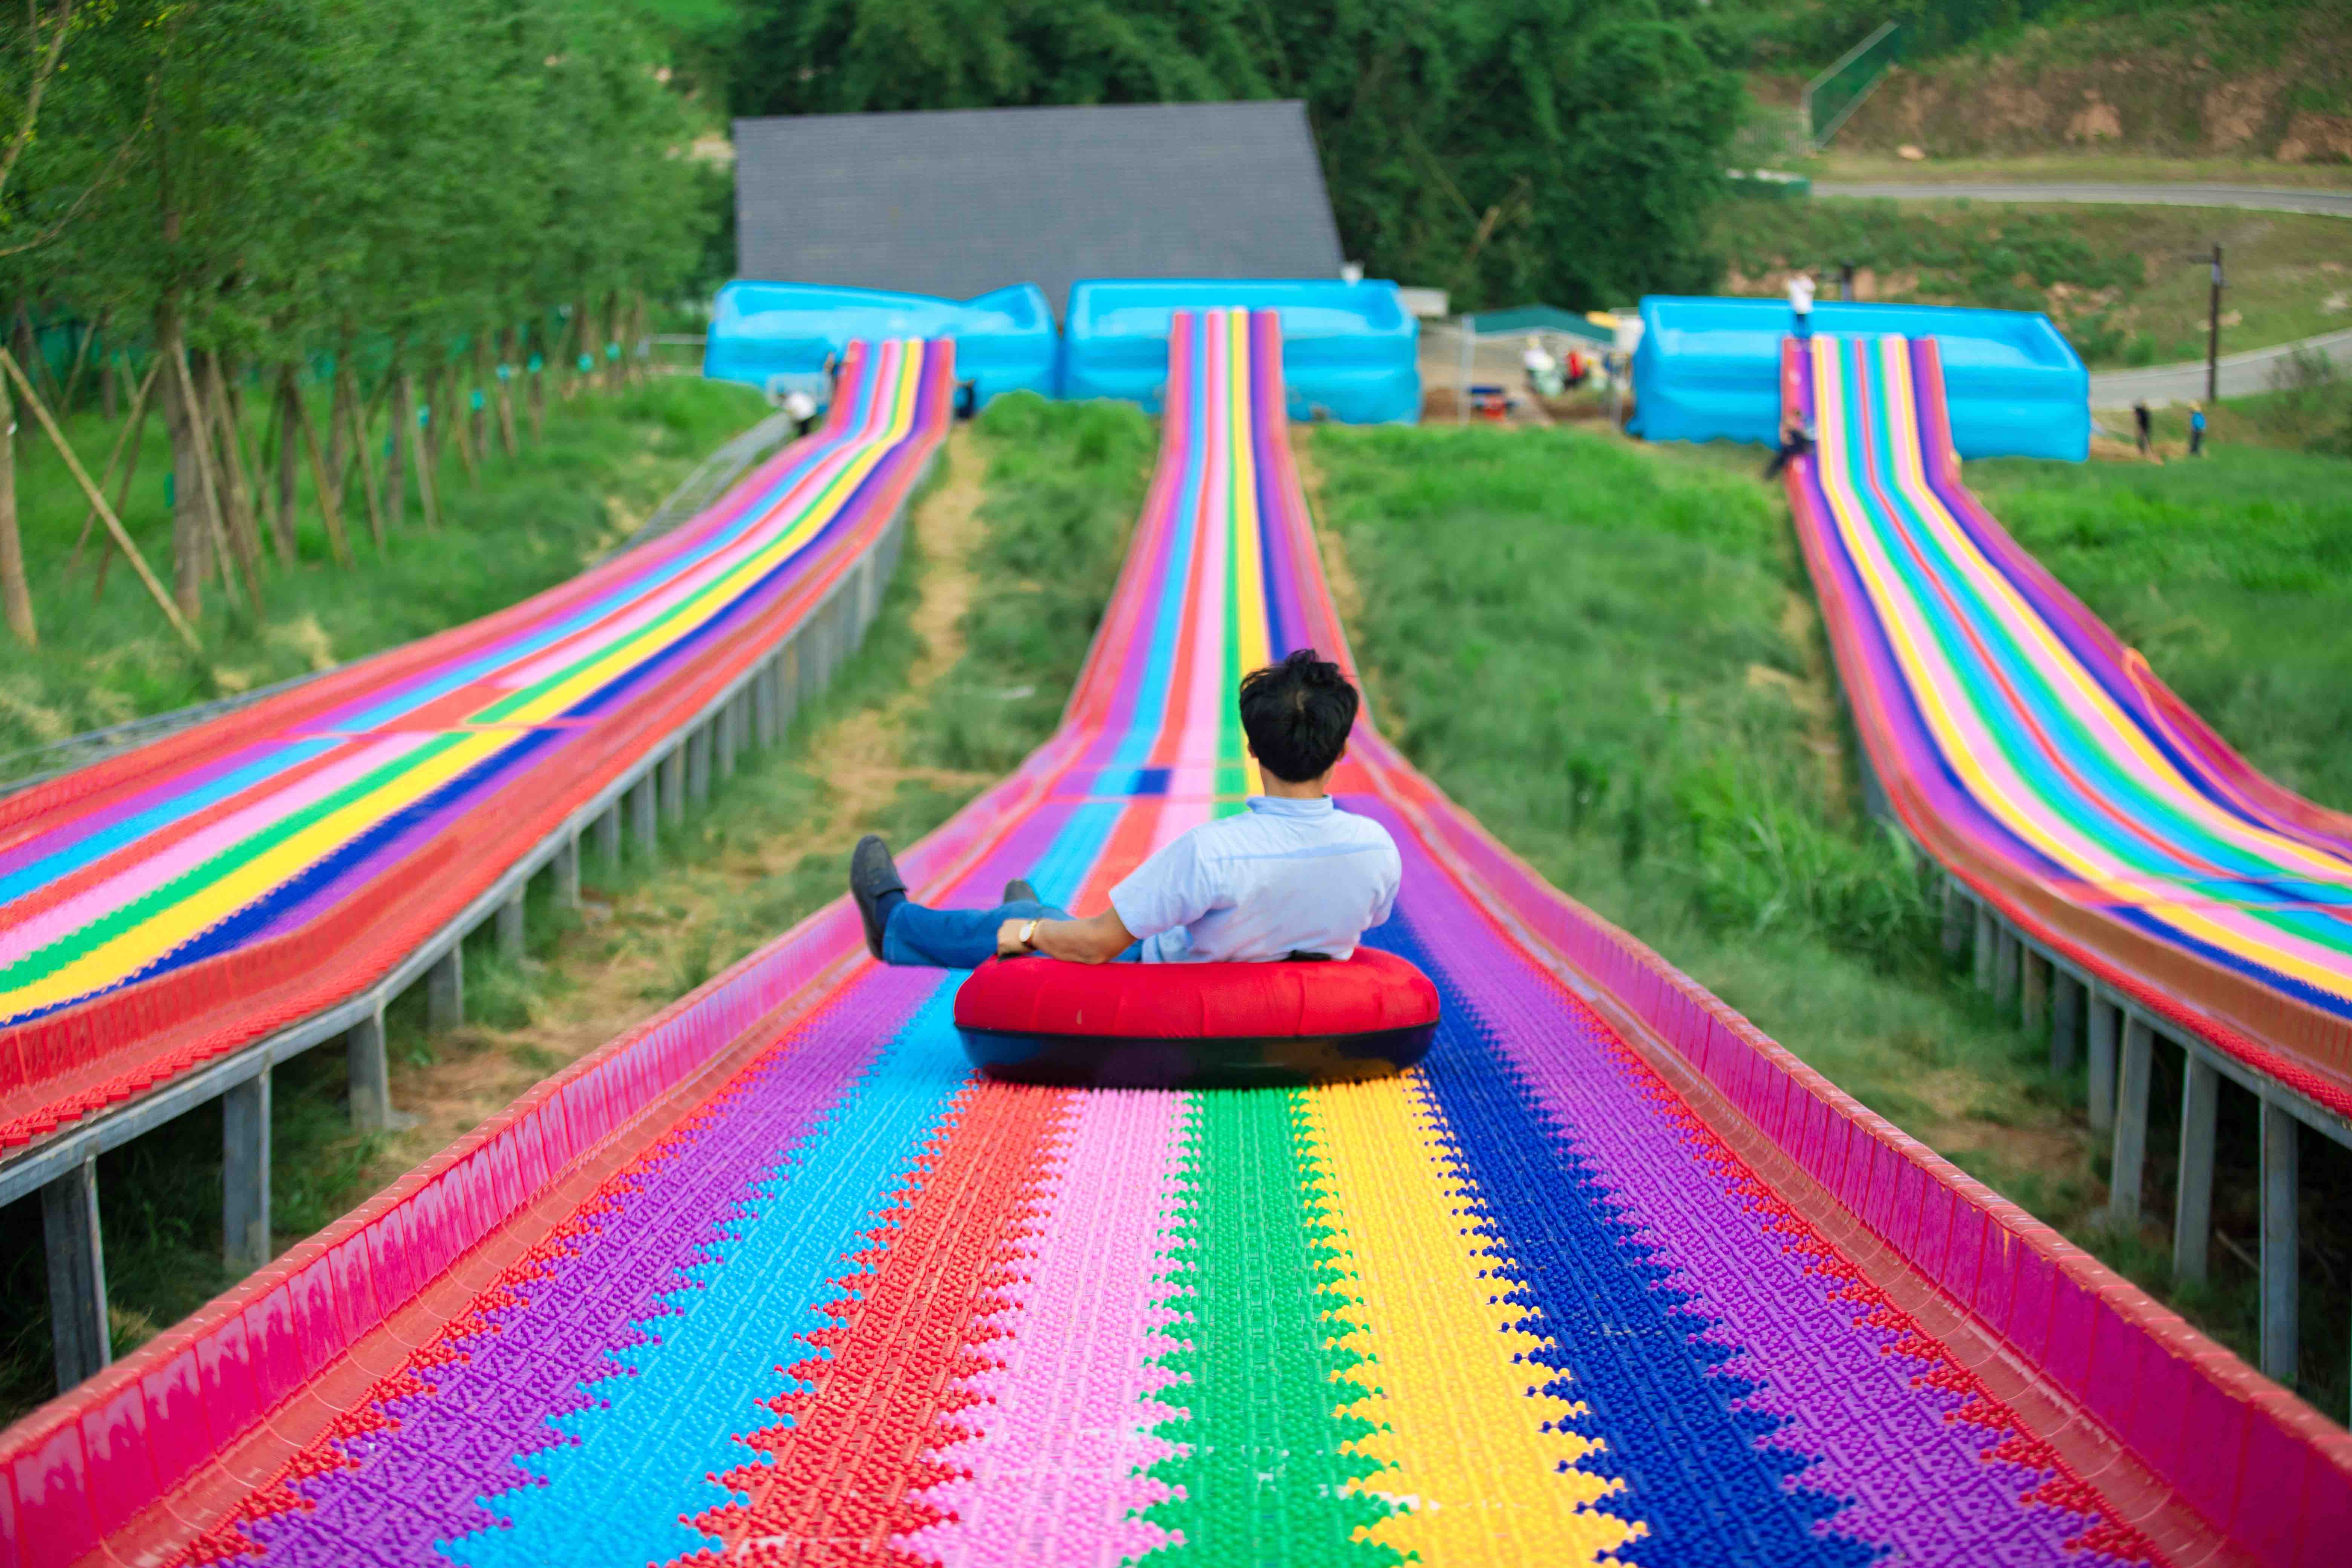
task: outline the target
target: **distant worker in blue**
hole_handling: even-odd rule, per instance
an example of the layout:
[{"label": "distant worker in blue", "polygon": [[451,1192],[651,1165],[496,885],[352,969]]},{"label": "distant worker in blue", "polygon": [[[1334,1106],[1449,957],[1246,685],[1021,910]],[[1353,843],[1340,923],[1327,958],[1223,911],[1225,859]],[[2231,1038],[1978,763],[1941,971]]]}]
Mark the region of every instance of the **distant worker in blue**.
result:
[{"label": "distant worker in blue", "polygon": [[2189,427],[2189,431],[2188,455],[2193,458],[2203,455],[2202,448],[2207,428],[2207,420],[2201,403],[2191,403]]},{"label": "distant worker in blue", "polygon": [[1387,920],[1401,887],[1401,857],[1387,829],[1369,817],[1339,810],[1327,791],[1331,773],[1343,756],[1360,699],[1339,666],[1305,648],[1244,678],[1239,693],[1240,718],[1250,753],[1257,761],[1266,793],[1248,797],[1246,812],[1195,826],[1164,846],[1108,891],[1108,909],[1082,920],[1042,900],[1024,879],[1006,884],[1003,902],[987,909],[938,909],[912,902],[883,839],[868,835],[853,851],[848,883],[873,956],[891,964],[972,970],[991,957],[1034,953],[1081,963],[1251,962],[1350,958],[1364,931]]},{"label": "distant worker in blue", "polygon": [[1810,272],[1800,270],[1790,277],[1786,288],[1794,318],[1794,333],[1801,341],[1810,341],[1812,330],[1811,315],[1816,291],[1816,284]]}]

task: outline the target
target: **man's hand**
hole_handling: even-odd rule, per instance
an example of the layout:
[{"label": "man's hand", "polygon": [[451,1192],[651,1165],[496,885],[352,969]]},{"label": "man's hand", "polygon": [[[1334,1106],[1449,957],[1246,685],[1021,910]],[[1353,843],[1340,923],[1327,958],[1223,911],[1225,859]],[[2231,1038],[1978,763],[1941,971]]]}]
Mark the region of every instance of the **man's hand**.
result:
[{"label": "man's hand", "polygon": [[1093,964],[1114,960],[1135,941],[1113,909],[1082,920],[1037,919],[1030,942],[1020,940],[1034,923],[1026,918],[1008,918],[999,924],[996,945],[998,956],[1006,958],[1033,953],[1067,962]]},{"label": "man's hand", "polygon": [[1022,937],[1024,931],[1040,923],[1026,917],[1007,918],[1000,925],[997,934],[997,952],[1002,958],[1023,955],[1034,951]]}]

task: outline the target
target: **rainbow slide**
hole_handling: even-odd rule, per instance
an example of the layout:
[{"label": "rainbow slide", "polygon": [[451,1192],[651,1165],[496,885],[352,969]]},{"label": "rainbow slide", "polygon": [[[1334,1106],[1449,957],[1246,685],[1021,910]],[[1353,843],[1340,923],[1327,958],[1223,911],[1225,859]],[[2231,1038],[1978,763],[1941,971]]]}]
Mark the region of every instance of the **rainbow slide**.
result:
[{"label": "rainbow slide", "polygon": [[1784,398],[1818,419],[1817,458],[1791,466],[1789,493],[1861,735],[1895,812],[1933,855],[2018,925],[2147,1009],[2342,1116],[2352,1115],[2352,819],[2296,797],[2254,771],[2173,694],[2146,664],[2012,540],[1963,486],[1950,440],[1937,342],[1894,336],[1819,336],[1784,358]]},{"label": "rainbow slide", "polygon": [[[845,900],[548,1083],[377,1199],[0,1440],[0,1562],[433,1565],[1189,1563],[2089,1564],[2336,1562],[2352,1513],[2352,1443],[2145,1297],[1843,1096],[1647,950],[1545,885],[1412,769],[1367,721],[1340,776],[1342,804],[1390,826],[1406,864],[1398,914],[1367,940],[1413,959],[1440,986],[1446,1019],[1424,1066],[1395,1080],[1290,1091],[1086,1092],[973,1079],[950,1023],[956,976],[872,963]],[[1347,658],[1288,446],[1276,317],[1181,311],[1173,321],[1163,450],[1127,564],[1062,728],[1026,764],[901,858],[919,895],[977,903],[1013,875],[1082,908],[1174,833],[1240,807],[1252,781],[1232,700],[1242,670],[1299,645]]]},{"label": "rainbow slide", "polygon": [[824,429],[788,447],[687,527],[499,614],[351,667],[258,705],[0,802],[0,1156],[150,1090],[375,984],[513,866],[778,647],[863,561],[919,478],[951,414],[952,344],[902,340],[852,355]]}]

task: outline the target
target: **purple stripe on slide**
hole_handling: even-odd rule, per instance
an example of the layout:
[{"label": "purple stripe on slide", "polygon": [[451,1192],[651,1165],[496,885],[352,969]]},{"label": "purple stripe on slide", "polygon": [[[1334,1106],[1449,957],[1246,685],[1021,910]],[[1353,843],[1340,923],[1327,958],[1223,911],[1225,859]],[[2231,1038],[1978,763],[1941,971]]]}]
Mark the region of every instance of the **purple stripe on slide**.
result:
[{"label": "purple stripe on slide", "polygon": [[399,1428],[345,1443],[357,1466],[293,1485],[314,1507],[247,1525],[272,1563],[448,1568],[434,1542],[496,1526],[496,1519],[475,1500],[532,1483],[515,1458],[562,1441],[549,1418],[590,1404],[583,1386],[614,1373],[612,1353],[634,1342],[632,1323],[663,1314],[657,1297],[681,1288],[677,1270],[693,1264],[739,1208],[750,1185],[769,1176],[833,1107],[877,1052],[940,984],[934,971],[866,969],[814,1014],[802,1020],[737,1085],[677,1149],[615,1195],[615,1207],[571,1239],[575,1250],[550,1258],[544,1277],[516,1287],[520,1304],[486,1314],[497,1327],[459,1344],[467,1358],[425,1374],[434,1392],[386,1405]]},{"label": "purple stripe on slide", "polygon": [[2079,1514],[2020,1500],[2043,1476],[1981,1457],[1999,1436],[1946,1417],[1962,1397],[1909,1383],[1919,1363],[1882,1352],[1896,1333],[1858,1324],[1859,1309],[1828,1298],[1839,1281],[1812,1274],[1705,1163],[1611,1058],[1595,1025],[1559,1001],[1556,983],[1495,942],[1478,911],[1390,807],[1361,796],[1347,804],[1390,826],[1406,862],[1400,919],[1467,994],[1549,1114],[1610,1186],[1626,1218],[1672,1272],[1658,1285],[1690,1294],[1695,1309],[1716,1321],[1708,1339],[1738,1352],[1721,1370],[1759,1385],[1742,1403],[1788,1418],[1771,1443],[1814,1459],[1796,1483],[1853,1501],[1829,1526],[1840,1533],[1894,1550],[1895,1562],[1970,1568],[1981,1563],[2059,1562],[2086,1522]]}]

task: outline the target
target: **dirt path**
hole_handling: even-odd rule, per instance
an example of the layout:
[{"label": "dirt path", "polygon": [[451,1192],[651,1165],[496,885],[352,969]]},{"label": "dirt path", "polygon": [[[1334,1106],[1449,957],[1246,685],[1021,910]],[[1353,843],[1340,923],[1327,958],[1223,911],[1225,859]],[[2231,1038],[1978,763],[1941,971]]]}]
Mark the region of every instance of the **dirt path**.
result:
[{"label": "dirt path", "polygon": [[[722,795],[709,818],[724,822],[714,850],[621,888],[596,888],[596,864],[583,867],[591,883],[580,925],[562,936],[551,954],[524,963],[528,1021],[505,1028],[476,1022],[433,1040],[429,1060],[395,1058],[392,1099],[415,1123],[381,1141],[352,1196],[373,1191],[457,1140],[545,1078],[616,1037],[783,927],[759,925],[757,910],[806,891],[909,781],[967,793],[989,781],[982,775],[912,765],[904,758],[907,721],[928,689],[963,656],[960,621],[977,587],[972,561],[986,531],[978,519],[983,463],[968,428],[958,428],[945,448],[946,478],[924,500],[913,517],[919,596],[910,622],[922,642],[905,689],[886,702],[836,719],[816,733],[798,763],[777,768],[803,774],[802,787],[763,789],[756,776]],[[499,998],[485,994],[479,1011],[498,1013]]]}]

